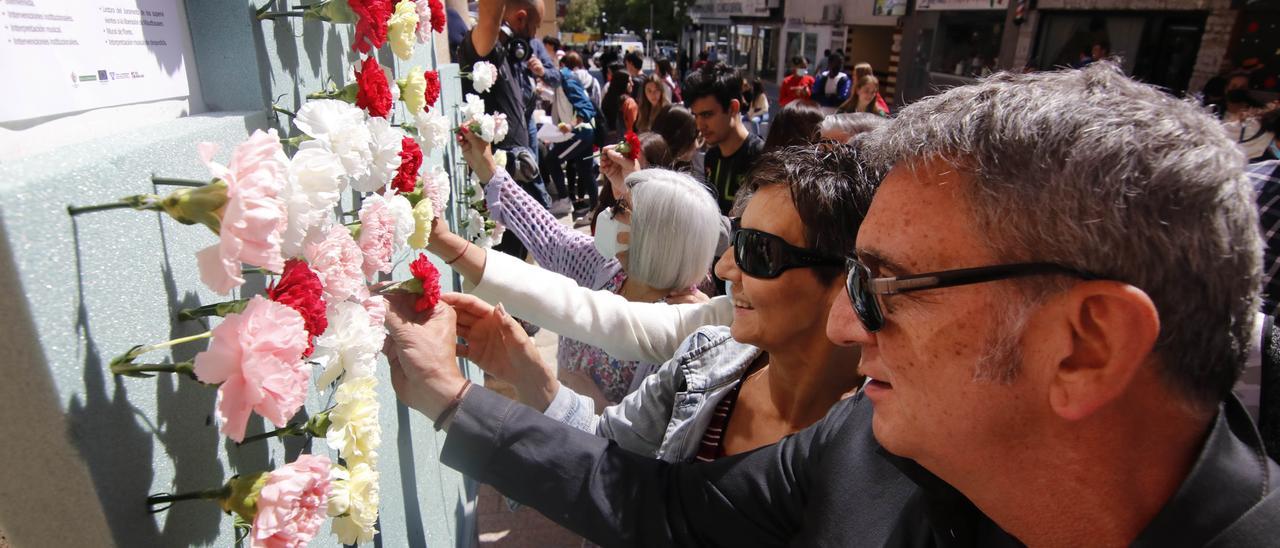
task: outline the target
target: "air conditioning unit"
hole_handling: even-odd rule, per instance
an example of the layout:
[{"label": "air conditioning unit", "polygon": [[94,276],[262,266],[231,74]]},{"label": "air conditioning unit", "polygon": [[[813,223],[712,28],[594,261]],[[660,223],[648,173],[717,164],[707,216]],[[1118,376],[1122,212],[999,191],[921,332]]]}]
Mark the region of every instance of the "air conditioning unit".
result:
[{"label": "air conditioning unit", "polygon": [[823,6],[822,22],[839,23],[843,22],[843,4],[828,4]]}]

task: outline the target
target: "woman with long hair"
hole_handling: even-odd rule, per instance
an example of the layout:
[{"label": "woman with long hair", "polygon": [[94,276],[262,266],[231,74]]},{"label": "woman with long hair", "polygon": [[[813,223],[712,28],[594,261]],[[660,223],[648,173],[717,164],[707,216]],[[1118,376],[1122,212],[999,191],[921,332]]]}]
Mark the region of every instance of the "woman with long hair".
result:
[{"label": "woman with long hair", "polygon": [[637,132],[644,132],[651,131],[654,122],[657,117],[664,109],[672,104],[666,92],[667,88],[660,75],[652,73],[644,81],[644,87],[635,128]]},{"label": "woman with long hair", "polygon": [[854,92],[838,109],[839,113],[864,112],[886,117],[890,114],[878,104],[879,92],[879,81],[875,76],[867,74],[858,79]]}]

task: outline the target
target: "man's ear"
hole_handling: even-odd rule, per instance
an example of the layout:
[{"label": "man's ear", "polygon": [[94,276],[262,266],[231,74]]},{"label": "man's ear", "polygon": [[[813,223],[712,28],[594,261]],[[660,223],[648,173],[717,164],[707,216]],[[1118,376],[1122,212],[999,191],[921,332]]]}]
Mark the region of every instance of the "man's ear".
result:
[{"label": "man's ear", "polygon": [[737,99],[731,99],[729,103],[729,114],[734,115],[740,114],[741,106],[741,102]]},{"label": "man's ear", "polygon": [[1049,385],[1050,404],[1056,414],[1067,420],[1081,420],[1124,394],[1140,369],[1152,361],[1154,346],[1160,331],[1159,313],[1148,294],[1133,286],[1115,281],[1090,281],[1078,284],[1067,292],[1060,304],[1070,331],[1071,345],[1066,355],[1057,363]]}]

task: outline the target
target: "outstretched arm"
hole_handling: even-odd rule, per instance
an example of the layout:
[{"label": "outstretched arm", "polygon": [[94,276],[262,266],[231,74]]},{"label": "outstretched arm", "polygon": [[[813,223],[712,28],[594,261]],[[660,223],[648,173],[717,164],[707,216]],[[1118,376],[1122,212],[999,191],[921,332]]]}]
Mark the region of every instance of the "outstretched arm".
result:
[{"label": "outstretched arm", "polygon": [[624,297],[607,291],[591,291],[578,286],[573,280],[498,252],[489,251],[483,267],[483,276],[471,293],[490,303],[502,303],[511,314],[570,338],[599,347],[616,359],[661,363],[671,358],[682,341],[700,327],[707,325],[728,325],[732,322],[733,308],[728,296],[716,297],[705,303],[672,305],[664,303],[628,302]]}]

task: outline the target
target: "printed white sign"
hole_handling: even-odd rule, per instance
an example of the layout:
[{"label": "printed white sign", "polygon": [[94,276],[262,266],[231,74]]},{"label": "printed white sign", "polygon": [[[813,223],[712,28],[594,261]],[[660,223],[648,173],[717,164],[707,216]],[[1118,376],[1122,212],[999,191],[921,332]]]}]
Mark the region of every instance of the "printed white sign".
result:
[{"label": "printed white sign", "polygon": [[181,16],[179,0],[0,0],[0,73],[6,75],[7,84],[0,93],[0,122],[31,119],[104,107],[188,96],[185,44],[188,33],[186,22]]}]

